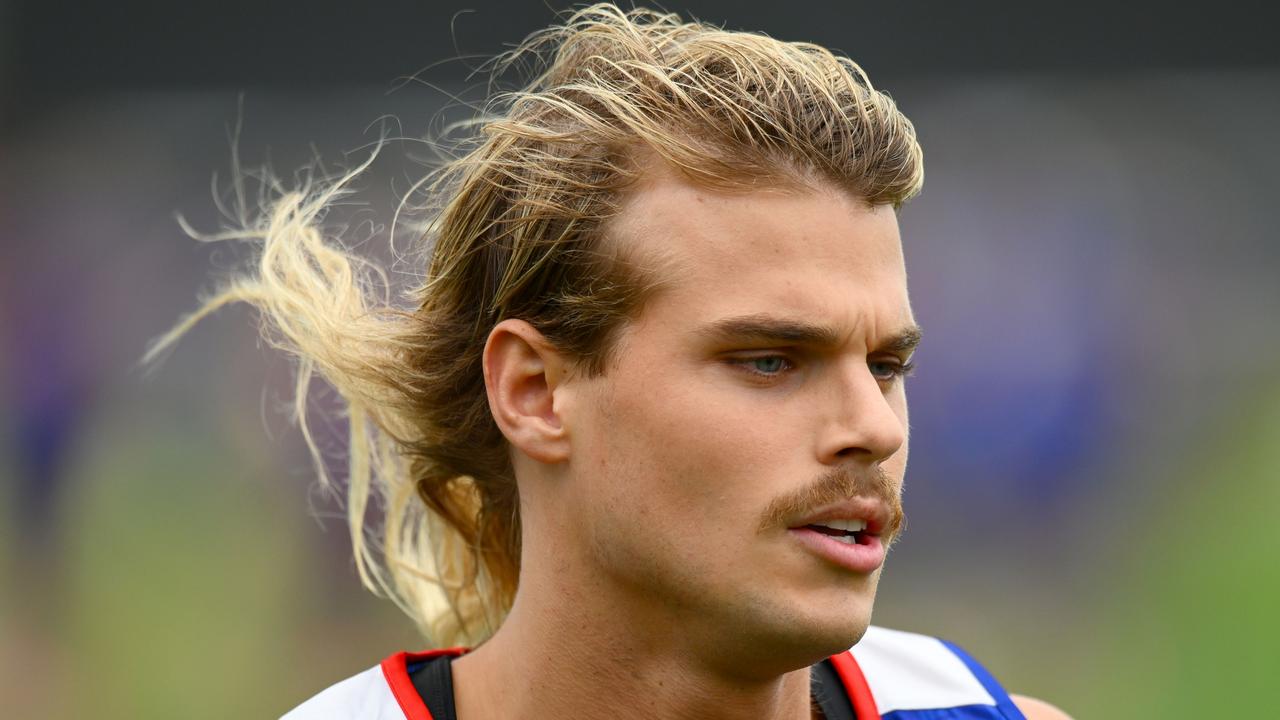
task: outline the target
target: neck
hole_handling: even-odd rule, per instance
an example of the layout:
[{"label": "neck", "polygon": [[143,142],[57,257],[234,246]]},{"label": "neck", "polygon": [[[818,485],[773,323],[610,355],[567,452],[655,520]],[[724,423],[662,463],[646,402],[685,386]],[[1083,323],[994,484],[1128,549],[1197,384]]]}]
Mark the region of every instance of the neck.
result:
[{"label": "neck", "polygon": [[657,618],[640,603],[612,597],[601,588],[563,583],[566,573],[547,578],[524,577],[510,615],[492,638],[453,663],[455,698],[459,720],[499,717],[569,717],[589,719],[700,718],[770,720],[807,720],[811,717],[808,667],[775,673],[754,668],[733,668],[714,647],[699,648],[696,634],[670,612]]}]

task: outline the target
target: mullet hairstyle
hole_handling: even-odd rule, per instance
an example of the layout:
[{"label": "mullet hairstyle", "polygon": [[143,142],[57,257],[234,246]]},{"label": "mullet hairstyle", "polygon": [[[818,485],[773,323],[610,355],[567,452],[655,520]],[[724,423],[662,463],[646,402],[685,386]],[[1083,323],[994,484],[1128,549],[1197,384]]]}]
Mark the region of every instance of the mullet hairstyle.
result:
[{"label": "mullet hairstyle", "polygon": [[515,599],[521,555],[519,499],[507,443],[490,415],[482,369],[482,351],[493,325],[512,316],[530,322],[587,374],[606,373],[612,341],[622,324],[635,317],[661,278],[611,242],[605,229],[649,160],[662,161],[703,186],[731,193],[762,187],[835,187],[875,204],[898,206],[919,191],[923,178],[922,154],[912,125],[854,62],[818,46],[683,21],[676,15],[597,4],[571,13],[563,24],[538,32],[491,64],[495,78],[526,65],[534,75],[521,90],[495,95],[473,122],[469,142],[414,187],[429,199],[421,245],[426,277],[394,304],[385,271],[325,232],[325,213],[373,159],[330,183],[306,183],[296,192],[277,190],[243,226],[217,235],[190,234],[198,239],[243,239],[255,242],[253,269],[231,280],[150,347],[142,362],[151,362],[201,319],[228,304],[246,302],[260,311],[265,340],[297,358],[294,412],[325,488],[334,487],[306,419],[308,387],[317,374],[340,394],[350,433],[345,506],[358,574],[366,588],[395,600],[434,645],[476,644],[493,634]]}]

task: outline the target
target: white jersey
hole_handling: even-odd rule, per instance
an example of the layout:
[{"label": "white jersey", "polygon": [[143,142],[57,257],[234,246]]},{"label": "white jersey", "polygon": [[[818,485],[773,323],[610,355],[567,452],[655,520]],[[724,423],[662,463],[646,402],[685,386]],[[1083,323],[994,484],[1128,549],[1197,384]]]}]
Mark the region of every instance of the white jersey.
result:
[{"label": "white jersey", "polygon": [[[937,638],[871,626],[855,648],[831,657],[832,664],[847,692],[858,720],[933,720],[944,717],[948,720],[1026,720],[1005,691],[983,667],[957,646]],[[281,720],[433,720],[409,676],[408,665],[443,655],[461,655],[465,649],[455,648],[424,653],[397,653],[377,666],[331,686],[284,716]]]}]

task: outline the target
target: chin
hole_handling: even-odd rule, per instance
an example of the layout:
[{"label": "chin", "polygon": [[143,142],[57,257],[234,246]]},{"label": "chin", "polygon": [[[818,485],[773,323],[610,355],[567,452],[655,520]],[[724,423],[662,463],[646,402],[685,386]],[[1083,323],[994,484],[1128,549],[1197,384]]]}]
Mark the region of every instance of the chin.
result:
[{"label": "chin", "polygon": [[833,608],[822,608],[813,613],[811,617],[796,624],[807,644],[821,659],[847,650],[856,644],[865,634],[871,619],[871,610],[870,603],[846,603],[839,612],[833,612]]},{"label": "chin", "polygon": [[[809,593],[790,602],[778,603],[776,597],[765,607],[758,607],[754,618],[739,617],[732,631],[741,645],[737,649],[753,659],[752,663],[762,676],[775,675],[809,666],[833,655],[846,651],[862,639],[870,623],[874,588],[871,592]],[[726,642],[721,648],[732,653],[730,643]],[[742,634],[742,628],[749,628],[748,633]]]},{"label": "chin", "polygon": [[863,637],[871,621],[879,571],[869,576],[865,576],[852,585],[833,586],[798,593],[793,607],[791,628],[821,659],[849,649]]}]

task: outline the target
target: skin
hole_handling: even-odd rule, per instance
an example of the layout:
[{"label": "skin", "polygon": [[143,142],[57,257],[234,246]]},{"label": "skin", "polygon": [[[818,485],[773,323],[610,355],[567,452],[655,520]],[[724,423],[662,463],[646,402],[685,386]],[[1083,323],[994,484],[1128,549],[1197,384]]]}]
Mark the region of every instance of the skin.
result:
[{"label": "skin", "polygon": [[[863,574],[836,565],[803,547],[769,511],[836,475],[857,480],[882,472],[896,501],[907,462],[908,416],[902,372],[911,348],[885,349],[914,326],[895,212],[828,187],[723,194],[693,185],[672,173],[653,170],[633,194],[609,231],[648,262],[659,263],[667,283],[621,333],[613,363],[599,377],[580,372],[526,322],[507,319],[492,330],[484,355],[490,408],[510,445],[520,491],[523,541],[520,587],[509,616],[490,640],[454,662],[455,699],[460,720],[500,717],[810,719],[808,665],[853,646],[869,625],[880,570]],[[710,331],[733,318],[801,323],[826,330],[821,342]]]}]

